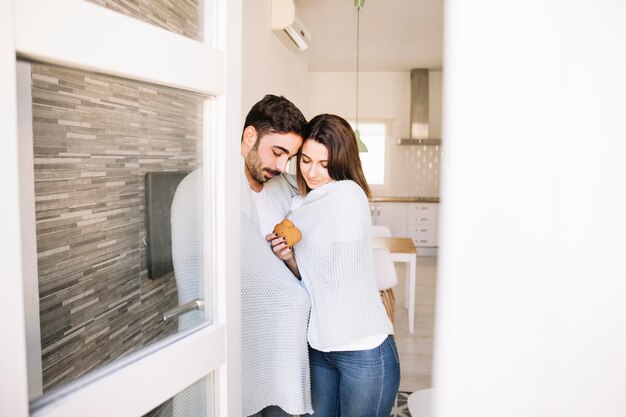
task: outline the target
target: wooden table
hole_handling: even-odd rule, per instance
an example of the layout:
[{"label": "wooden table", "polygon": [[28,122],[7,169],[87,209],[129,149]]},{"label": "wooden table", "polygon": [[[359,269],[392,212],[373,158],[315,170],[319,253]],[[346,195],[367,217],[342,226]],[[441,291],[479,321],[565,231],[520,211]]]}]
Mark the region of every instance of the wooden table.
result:
[{"label": "wooden table", "polygon": [[413,335],[414,331],[415,297],[416,283],[416,268],[417,250],[411,238],[383,237],[373,237],[373,247],[378,248],[385,248],[389,249],[393,262],[404,262],[409,264],[406,273],[406,278],[405,305],[408,309],[409,327],[409,333]]}]

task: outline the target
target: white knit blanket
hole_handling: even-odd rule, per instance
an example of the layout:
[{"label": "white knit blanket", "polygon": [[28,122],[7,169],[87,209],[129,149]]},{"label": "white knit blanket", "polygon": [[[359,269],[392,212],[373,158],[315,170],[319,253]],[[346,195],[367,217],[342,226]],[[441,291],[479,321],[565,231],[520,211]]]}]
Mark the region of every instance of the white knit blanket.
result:
[{"label": "white knit blanket", "polygon": [[[310,390],[310,380],[306,331],[310,308],[310,299],[300,281],[295,278],[283,262],[275,256],[266,240],[260,233],[258,216],[245,175],[241,184],[241,230],[241,307],[242,343],[242,391],[243,416],[249,416],[270,405],[277,405],[290,414],[312,413]],[[285,176],[281,175],[264,185],[286,213],[288,212],[295,189],[287,181]]]},{"label": "white knit blanket", "polygon": [[310,192],[305,199],[303,205],[293,210],[291,218],[303,235],[302,240],[294,246],[294,252],[303,281],[310,295],[312,304],[308,332],[308,340],[311,346],[319,350],[335,346],[363,336],[393,333],[393,328],[382,303],[374,275],[370,211],[367,199],[361,188],[354,181],[344,180],[330,183]]}]

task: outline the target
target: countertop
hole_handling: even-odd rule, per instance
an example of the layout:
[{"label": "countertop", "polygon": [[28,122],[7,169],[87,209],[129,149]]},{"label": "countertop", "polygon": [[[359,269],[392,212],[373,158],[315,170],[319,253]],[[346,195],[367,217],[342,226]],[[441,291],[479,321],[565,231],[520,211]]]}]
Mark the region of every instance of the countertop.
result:
[{"label": "countertop", "polygon": [[384,197],[380,196],[376,196],[372,198],[371,197],[370,202],[406,202],[413,203],[411,202],[426,203],[440,203],[440,197],[400,197],[386,196]]}]

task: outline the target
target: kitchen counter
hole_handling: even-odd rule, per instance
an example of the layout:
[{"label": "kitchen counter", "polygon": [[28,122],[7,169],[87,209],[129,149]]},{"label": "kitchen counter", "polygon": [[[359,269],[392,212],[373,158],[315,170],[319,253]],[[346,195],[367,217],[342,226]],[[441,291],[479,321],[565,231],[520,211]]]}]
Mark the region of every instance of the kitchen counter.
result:
[{"label": "kitchen counter", "polygon": [[405,202],[412,203],[416,202],[421,203],[440,203],[440,197],[390,197],[392,196],[386,197],[380,197],[376,196],[372,198],[371,197],[370,202]]}]

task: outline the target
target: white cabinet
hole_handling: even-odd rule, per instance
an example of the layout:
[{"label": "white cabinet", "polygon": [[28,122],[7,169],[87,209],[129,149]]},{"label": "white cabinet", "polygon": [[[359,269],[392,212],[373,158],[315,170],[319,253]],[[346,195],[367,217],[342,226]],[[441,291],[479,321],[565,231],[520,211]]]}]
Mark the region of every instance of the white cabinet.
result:
[{"label": "white cabinet", "polygon": [[437,254],[438,240],[437,226],[438,222],[438,203],[392,202],[370,202],[370,210],[373,225],[384,225],[388,227],[394,237],[407,237],[411,238],[418,249],[418,256],[433,256]]},{"label": "white cabinet", "polygon": [[383,225],[388,227],[394,237],[407,237],[407,203],[387,202],[370,202],[370,213],[372,217],[372,225]]},{"label": "white cabinet", "polygon": [[438,247],[437,234],[438,204],[434,203],[407,203],[407,231],[408,237],[412,238],[416,247]]}]

